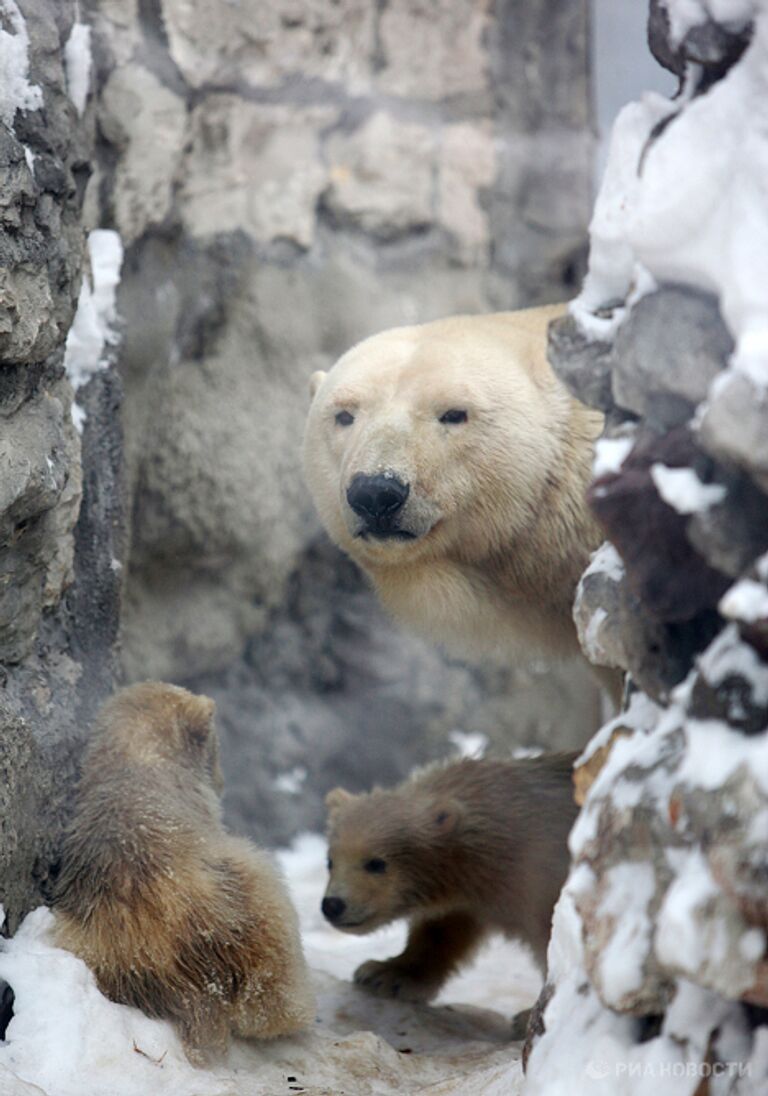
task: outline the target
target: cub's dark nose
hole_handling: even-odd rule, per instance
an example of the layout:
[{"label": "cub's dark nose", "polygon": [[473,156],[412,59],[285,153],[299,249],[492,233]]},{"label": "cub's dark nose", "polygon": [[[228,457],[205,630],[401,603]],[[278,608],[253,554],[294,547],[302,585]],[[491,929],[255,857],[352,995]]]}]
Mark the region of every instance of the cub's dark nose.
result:
[{"label": "cub's dark nose", "polygon": [[323,915],[331,922],[337,921],[343,914],[346,908],[346,904],[343,899],[336,897],[326,897],[322,899],[321,908]]},{"label": "cub's dark nose", "polygon": [[359,474],[353,478],[347,491],[347,500],[352,510],[369,523],[378,524],[389,521],[402,509],[408,497],[410,487],[393,476],[379,474],[370,476]]}]

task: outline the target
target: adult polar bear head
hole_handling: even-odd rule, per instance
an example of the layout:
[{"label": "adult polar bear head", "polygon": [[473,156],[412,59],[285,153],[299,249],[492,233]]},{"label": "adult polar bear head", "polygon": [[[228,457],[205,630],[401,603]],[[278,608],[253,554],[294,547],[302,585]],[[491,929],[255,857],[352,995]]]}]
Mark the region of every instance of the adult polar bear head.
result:
[{"label": "adult polar bear head", "polygon": [[385,606],[406,625],[461,653],[500,646],[563,652],[577,647],[570,613],[576,581],[600,537],[583,501],[590,474],[592,445],[602,426],[602,417],[575,402],[552,373],[545,359],[546,323],[563,309],[559,306],[486,316],[458,316],[422,325],[385,331],[354,346],[328,373],[317,372],[311,379],[312,400],[304,442],[305,475],[319,513],[332,539],[370,575]]}]

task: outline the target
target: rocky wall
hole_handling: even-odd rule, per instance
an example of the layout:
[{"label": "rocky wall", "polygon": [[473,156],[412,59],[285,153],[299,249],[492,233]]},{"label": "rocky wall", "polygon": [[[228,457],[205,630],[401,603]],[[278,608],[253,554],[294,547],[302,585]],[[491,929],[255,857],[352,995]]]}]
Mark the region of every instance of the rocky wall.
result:
[{"label": "rocky wall", "polygon": [[24,911],[41,900],[53,860],[84,726],[114,679],[113,645],[117,633],[119,589],[110,561],[120,555],[119,430],[115,408],[120,399],[118,378],[99,375],[78,397],[88,413],[84,433],[77,433],[72,414],[73,393],[64,369],[66,340],[77,306],[83,277],[89,277],[82,219],[83,192],[91,169],[95,126],[93,109],[81,114],[73,99],[74,70],[67,68],[67,50],[76,22],[75,0],[8,0],[0,6],[0,323],[0,772],[0,897],[5,913],[5,931],[12,931]]},{"label": "rocky wall", "polygon": [[556,0],[542,2],[315,0],[311,3],[210,0],[103,0],[88,6],[97,64],[98,167],[86,199],[90,219],[117,228],[127,248],[119,301],[125,329],[121,355],[131,528],[123,632],[123,665],[128,678],[163,677],[206,689],[219,699],[230,821],[273,842],[322,821],[322,794],[335,781],[360,786],[404,775],[413,763],[447,750],[451,730],[484,735],[506,751],[511,744],[583,742],[600,717],[597,692],[580,668],[471,671],[393,630],[359,577],[323,539],[303,484],[299,459],[309,375],[361,338],[388,326],[459,312],[481,312],[564,298],[582,273],[591,170],[586,1]]},{"label": "rocky wall", "polygon": [[651,0],[648,43],[659,61],[680,75],[684,92],[676,102],[652,97],[626,108],[616,124],[609,166],[593,217],[590,274],[569,318],[554,323],[549,352],[557,373],[582,400],[607,412],[608,428],[598,450],[590,501],[609,538],[582,579],[574,608],[583,648],[595,662],[628,671],[625,711],[602,728],[577,763],[576,781],[584,809],[571,835],[572,871],[556,913],[547,986],[532,1033],[527,1092],[563,1091],[591,1093],[597,1081],[626,1093],[751,1093],[766,1090],[768,875],[768,505],[762,439],[768,436],[768,302],[760,239],[768,239],[768,206],[732,199],[742,182],[743,119],[763,134],[750,147],[747,171],[762,173],[768,13],[761,3],[721,5],[716,18],[701,6]]}]

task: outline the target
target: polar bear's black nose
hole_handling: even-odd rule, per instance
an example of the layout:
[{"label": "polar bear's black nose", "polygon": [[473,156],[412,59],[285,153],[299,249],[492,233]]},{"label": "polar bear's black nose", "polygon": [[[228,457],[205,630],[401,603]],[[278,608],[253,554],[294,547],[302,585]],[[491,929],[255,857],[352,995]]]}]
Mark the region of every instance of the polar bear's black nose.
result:
[{"label": "polar bear's black nose", "polygon": [[321,908],[323,914],[327,920],[333,922],[339,919],[345,911],[346,905],[343,899],[336,897],[326,897],[322,899]]},{"label": "polar bear's black nose", "polygon": [[379,474],[370,476],[359,473],[353,478],[347,491],[347,500],[353,511],[368,522],[379,523],[390,520],[402,509],[408,497],[410,488],[392,475]]}]

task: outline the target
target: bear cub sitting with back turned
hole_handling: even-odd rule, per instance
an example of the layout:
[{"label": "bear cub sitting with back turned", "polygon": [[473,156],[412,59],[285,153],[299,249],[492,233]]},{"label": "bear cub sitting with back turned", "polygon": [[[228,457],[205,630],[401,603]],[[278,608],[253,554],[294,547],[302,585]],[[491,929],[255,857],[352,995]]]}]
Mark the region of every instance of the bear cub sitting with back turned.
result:
[{"label": "bear cub sitting with back turned", "polygon": [[297,1031],[313,1021],[314,1004],[300,942],[298,920],[283,883],[267,855],[247,841],[224,831],[218,797],[222,789],[213,701],[165,683],[145,683],[120,690],[101,710],[84,760],[73,819],[65,838],[56,905],[55,943],[74,952],[91,967],[100,990],[113,1001],[138,1007],[150,1016],[173,1020],[190,1061],[199,1066],[227,1050],[231,1032],[246,1037],[268,1038]]},{"label": "bear cub sitting with back turned", "polygon": [[377,995],[424,1003],[431,999],[492,931],[528,943],[539,965],[544,969],[553,909],[566,876],[569,860],[567,838],[578,809],[573,799],[572,768],[576,755],[563,753],[516,761],[466,760],[428,767],[395,788],[355,796],[339,788],[327,794],[330,880],[321,906],[325,918],[339,930],[362,935],[403,916],[411,920],[405,951],[389,960],[364,962],[355,972],[354,981]]}]

